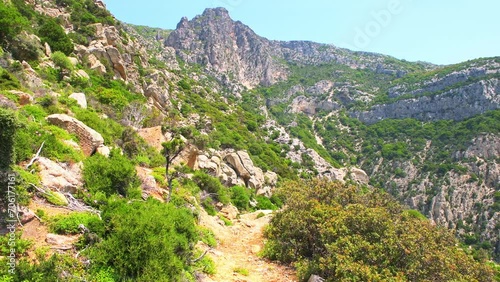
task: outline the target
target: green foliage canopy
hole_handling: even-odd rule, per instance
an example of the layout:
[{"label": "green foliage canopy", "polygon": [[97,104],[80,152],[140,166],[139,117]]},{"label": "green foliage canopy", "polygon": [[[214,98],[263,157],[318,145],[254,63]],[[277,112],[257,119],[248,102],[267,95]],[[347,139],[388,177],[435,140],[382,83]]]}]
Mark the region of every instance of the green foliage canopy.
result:
[{"label": "green foliage canopy", "polygon": [[331,281],[492,281],[492,270],[485,265],[477,262],[457,246],[458,242],[450,232],[444,229],[437,228],[413,213],[404,212],[400,205],[383,192],[375,191],[364,192],[354,186],[314,179],[308,182],[289,182],[283,185],[280,192],[286,197],[287,206],[272,219],[266,234],[268,241],[265,248],[265,253],[269,258],[288,263],[296,263],[300,275],[306,279],[311,274],[317,274]]},{"label": "green foliage canopy", "polygon": [[192,247],[198,236],[192,213],[188,209],[176,207],[172,204],[163,204],[155,200],[150,200],[146,202],[135,202],[129,203],[120,200],[111,203],[102,215],[104,221],[108,223],[109,228],[104,237],[103,241],[92,248],[91,253],[97,271],[102,268],[112,267],[123,281],[180,281],[191,262],[192,252]]}]

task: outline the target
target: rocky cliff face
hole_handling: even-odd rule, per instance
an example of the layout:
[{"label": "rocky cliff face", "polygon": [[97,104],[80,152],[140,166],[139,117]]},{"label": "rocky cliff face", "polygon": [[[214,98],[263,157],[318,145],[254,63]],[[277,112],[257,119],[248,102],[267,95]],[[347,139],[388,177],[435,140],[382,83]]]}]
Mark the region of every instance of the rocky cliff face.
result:
[{"label": "rocky cliff face", "polygon": [[176,28],[165,41],[165,45],[175,48],[178,56],[186,62],[200,64],[206,67],[211,73],[216,75],[222,82],[237,81],[249,88],[259,85],[269,85],[287,77],[286,68],[272,56],[272,47],[269,41],[257,35],[248,27],[240,22],[232,21],[226,9],[222,8],[208,9],[201,15],[190,21],[184,17]]},{"label": "rocky cliff face", "polygon": [[[393,103],[374,106],[371,110],[363,112],[356,112],[351,115],[366,123],[373,123],[385,119],[396,119],[413,118],[424,121],[433,121],[442,119],[455,120],[463,120],[470,117],[500,108],[500,86],[499,79],[493,78],[494,79],[484,80],[465,86],[450,90],[441,94],[434,96],[426,96],[417,98],[402,100]],[[444,85],[450,82],[442,82],[439,84],[434,84],[431,88],[440,88]]]},{"label": "rocky cliff face", "polygon": [[[500,165],[497,160],[500,153],[500,137],[492,134],[475,137],[465,150],[454,152],[453,156],[459,164],[466,168],[470,173],[465,173],[450,172],[441,177],[428,173],[422,173],[419,167],[421,164],[410,161],[403,162],[393,161],[384,162],[380,159],[379,165],[375,166],[373,171],[369,171],[371,175],[379,174],[394,167],[400,167],[405,173],[405,177],[391,176],[388,180],[390,191],[411,208],[419,210],[437,224],[458,230],[462,235],[468,235],[472,233],[479,233],[482,240],[499,241],[497,227],[499,212],[493,206],[496,201],[494,195],[500,182]],[[424,151],[420,157],[423,163],[427,157]]]}]

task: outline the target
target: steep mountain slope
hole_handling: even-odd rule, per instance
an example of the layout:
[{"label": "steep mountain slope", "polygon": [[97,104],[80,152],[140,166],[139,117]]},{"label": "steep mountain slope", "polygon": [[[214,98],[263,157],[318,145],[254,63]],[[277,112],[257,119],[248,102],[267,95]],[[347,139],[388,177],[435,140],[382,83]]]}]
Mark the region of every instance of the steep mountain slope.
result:
[{"label": "steep mountain slope", "polygon": [[[476,264],[471,254],[485,267],[485,277],[491,277],[491,269],[483,263],[494,250],[498,253],[499,165],[498,58],[482,59],[446,67],[402,61],[384,55],[351,51],[313,42],[279,42],[260,37],[244,24],[232,20],[225,8],[209,9],[192,20],[182,19],[174,32],[120,23],[106,10],[103,1],[54,0],[34,1],[13,0],[0,2],[0,148],[4,157],[0,162],[0,179],[5,187],[16,184],[16,202],[23,207],[18,219],[26,231],[14,252],[19,264],[13,281],[43,280],[156,281],[201,281],[207,274],[213,275],[213,263],[198,247],[217,245],[213,232],[200,226],[200,220],[210,213],[210,221],[231,226],[241,213],[282,207],[284,196],[274,194],[278,186],[302,187],[304,179],[322,178],[326,186],[330,180],[361,197],[368,192],[389,198],[383,188],[403,203],[422,212],[436,223],[456,231],[472,249],[455,248],[454,239],[447,243],[465,263]],[[395,217],[423,218],[417,211],[405,211],[397,203],[373,200],[374,209],[388,208]],[[8,191],[0,190],[1,221],[9,218]],[[27,260],[35,251],[25,239],[43,239],[42,250],[36,251],[38,262]],[[0,261],[7,261],[9,236],[0,237]],[[258,269],[248,277],[280,277],[280,266],[270,276]],[[464,112],[446,106],[448,102],[458,104],[473,100]],[[63,217],[53,216],[53,205],[68,211]],[[296,230],[312,244],[316,234]],[[1,263],[0,279],[9,273],[8,265]],[[231,252],[241,266],[244,254]],[[429,241],[415,242],[408,238],[408,243],[425,246]],[[255,245],[251,233],[241,237]],[[264,262],[252,256],[254,266]],[[389,222],[392,227],[402,226],[399,221]],[[223,229],[238,231],[242,225]],[[262,225],[268,218],[254,219]],[[354,215],[347,206],[345,216]],[[223,250],[232,244],[220,243]],[[442,101],[430,106],[426,101]],[[240,238],[232,233],[229,240]]]},{"label": "steep mountain slope", "polygon": [[[382,55],[351,51],[312,42],[281,42],[268,40],[257,35],[241,23],[232,21],[225,9],[207,9],[203,14],[190,21],[184,18],[164,44],[176,49],[178,56],[189,62],[200,64],[221,81],[253,88],[248,94],[257,98],[261,114],[269,113],[268,118],[277,120],[277,124],[268,127],[280,132],[271,138],[283,146],[293,145],[284,150],[288,156],[297,160],[294,150],[301,147],[292,138],[297,138],[308,148],[314,149],[324,159],[334,165],[357,165],[366,170],[371,179],[370,183],[386,189],[403,202],[421,211],[436,223],[455,229],[471,243],[492,242],[491,250],[495,249],[498,241],[496,228],[498,217],[494,194],[499,189],[498,150],[498,109],[500,109],[499,62],[498,58],[480,59],[451,66],[439,66],[401,61]],[[325,172],[317,164],[315,171]],[[241,70],[248,70],[252,77]],[[312,155],[304,151],[300,155]]]}]

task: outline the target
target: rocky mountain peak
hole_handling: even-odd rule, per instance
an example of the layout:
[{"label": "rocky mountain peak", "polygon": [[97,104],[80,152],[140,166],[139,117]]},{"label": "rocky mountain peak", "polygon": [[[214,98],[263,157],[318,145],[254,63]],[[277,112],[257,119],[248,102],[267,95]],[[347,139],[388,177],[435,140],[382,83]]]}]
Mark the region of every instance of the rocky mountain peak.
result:
[{"label": "rocky mountain peak", "polygon": [[202,17],[211,17],[212,19],[216,19],[219,17],[226,20],[231,20],[228,10],[222,7],[218,7],[216,8],[209,8],[205,9],[202,15]]},{"label": "rocky mountain peak", "polygon": [[260,85],[269,85],[285,78],[286,74],[284,66],[274,59],[270,41],[257,35],[247,26],[231,19],[227,10],[223,8],[206,9],[202,15],[198,16],[189,21],[184,17],[176,28],[165,41],[165,45],[174,48],[179,56],[186,62],[199,64],[203,66],[225,84],[230,85],[236,83],[250,88]]}]

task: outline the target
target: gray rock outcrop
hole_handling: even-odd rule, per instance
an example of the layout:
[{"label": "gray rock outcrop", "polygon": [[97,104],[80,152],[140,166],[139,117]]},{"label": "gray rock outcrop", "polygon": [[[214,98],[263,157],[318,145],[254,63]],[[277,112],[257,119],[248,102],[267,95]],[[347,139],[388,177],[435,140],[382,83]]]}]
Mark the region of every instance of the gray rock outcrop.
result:
[{"label": "gray rock outcrop", "polygon": [[77,103],[81,108],[86,109],[87,109],[87,102],[86,97],[84,93],[73,93],[68,97],[75,100],[76,100]]},{"label": "gray rock outcrop", "polygon": [[177,55],[187,62],[201,64],[218,77],[222,81],[236,80],[243,85],[250,88],[260,85],[269,85],[286,78],[286,70],[278,61],[272,57],[272,47],[269,41],[257,35],[248,27],[240,22],[235,22],[230,18],[227,10],[223,8],[208,9],[201,15],[190,21],[184,17],[176,28],[165,41],[165,46],[173,47],[177,51]]},{"label": "gray rock outcrop", "polygon": [[104,140],[100,133],[89,127],[82,122],[74,118],[64,114],[53,114],[46,118],[48,122],[64,129],[70,133],[75,134],[78,136],[81,148],[85,155],[89,156],[93,154],[99,146],[103,145]]},{"label": "gray rock outcrop", "polygon": [[75,193],[82,185],[81,173],[81,169],[80,164],[70,164],[62,163],[60,164],[53,161],[44,157],[40,157],[38,160],[40,171],[39,175],[40,175],[42,185],[51,189],[52,190]]},{"label": "gray rock outcrop", "polygon": [[424,121],[432,121],[445,119],[459,121],[485,112],[491,110],[500,109],[500,81],[496,78],[484,80],[462,87],[450,90],[442,94],[434,96],[425,96],[411,99],[401,100],[394,103],[374,106],[371,110],[363,112],[356,112],[350,114],[357,118],[366,123],[372,124],[385,119],[397,119],[412,118]]}]

